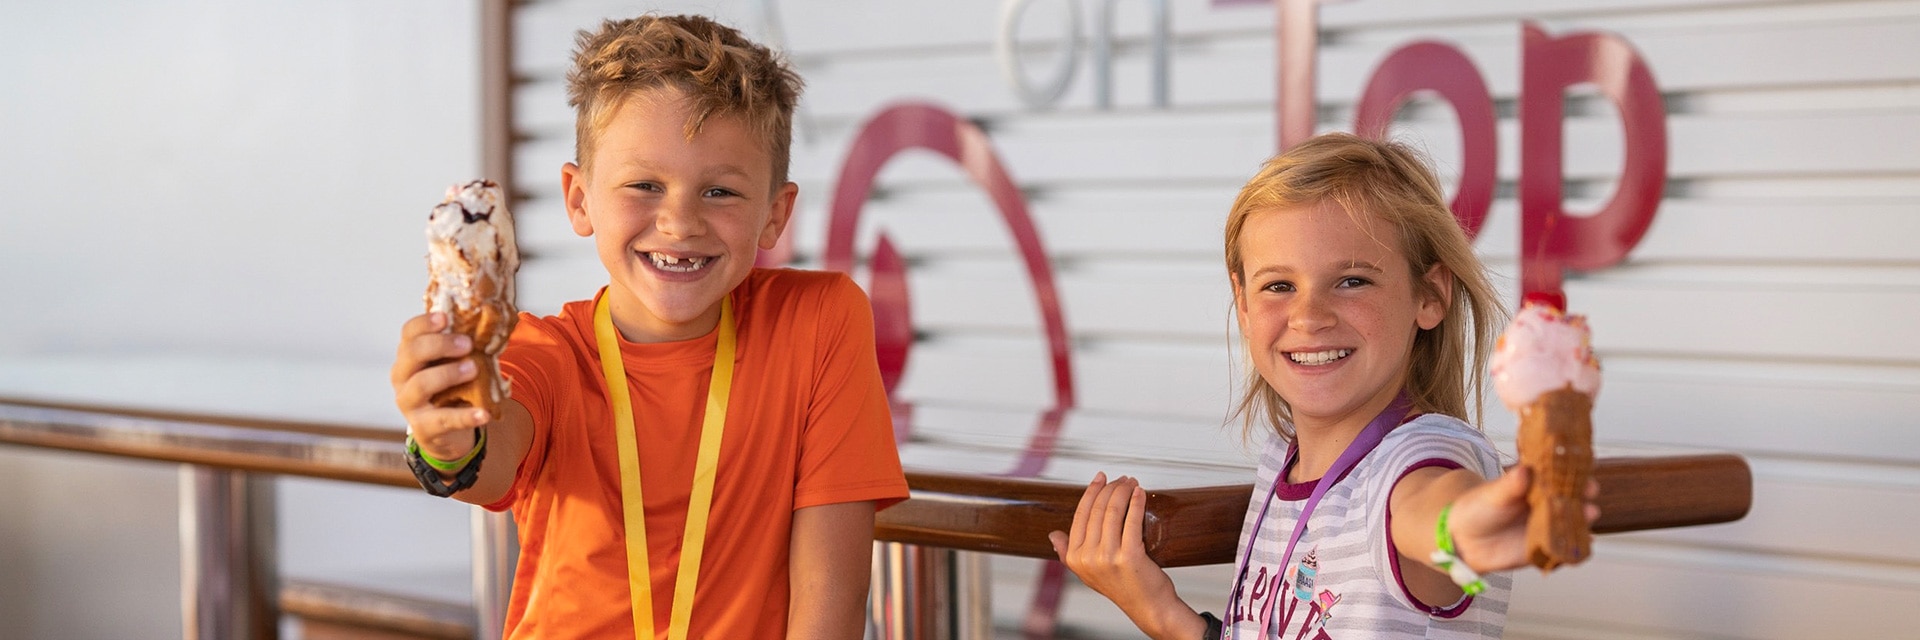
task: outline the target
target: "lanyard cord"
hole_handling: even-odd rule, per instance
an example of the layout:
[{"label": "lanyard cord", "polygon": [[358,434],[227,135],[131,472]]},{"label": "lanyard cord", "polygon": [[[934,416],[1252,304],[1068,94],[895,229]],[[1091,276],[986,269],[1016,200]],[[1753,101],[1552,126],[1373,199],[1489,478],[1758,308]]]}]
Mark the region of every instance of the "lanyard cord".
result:
[{"label": "lanyard cord", "polygon": [[[1403,391],[1359,433],[1321,478],[1317,481],[1298,518],[1277,570],[1284,572],[1288,566],[1296,545],[1305,532],[1310,515],[1319,501],[1343,475],[1376,447],[1384,438],[1410,411],[1411,403]],[[1256,519],[1246,547],[1239,559],[1234,585],[1230,592],[1227,606],[1229,627],[1238,620],[1237,612],[1246,575],[1251,570],[1253,546],[1260,534],[1260,528],[1277,492],[1278,486],[1285,482],[1286,465],[1284,463],[1273,483]]]},{"label": "lanyard cord", "polygon": [[[620,458],[621,480],[632,610],[636,639],[652,640],[656,637],[644,506],[637,450],[637,429],[617,334],[611,320],[610,306],[604,291],[595,304],[595,335],[611,406]],[[705,410],[671,609],[669,640],[686,640],[705,540],[732,381],[736,336],[730,297],[722,297],[716,352]]]}]

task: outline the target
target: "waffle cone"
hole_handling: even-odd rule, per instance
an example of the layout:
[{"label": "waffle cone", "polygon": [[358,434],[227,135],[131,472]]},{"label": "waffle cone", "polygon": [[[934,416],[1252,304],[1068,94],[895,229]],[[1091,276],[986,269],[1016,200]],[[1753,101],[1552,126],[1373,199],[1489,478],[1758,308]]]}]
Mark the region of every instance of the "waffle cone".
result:
[{"label": "waffle cone", "polygon": [[1591,415],[1592,401],[1590,397],[1569,386],[1543,394],[1519,413],[1518,449],[1522,463],[1532,470],[1528,499],[1531,508],[1527,529],[1528,560],[1543,571],[1550,571],[1559,566],[1579,563],[1590,555],[1591,533],[1585,514],[1585,491],[1593,468]]},{"label": "waffle cone", "polygon": [[[497,274],[481,274],[473,280],[479,301],[493,301],[466,308],[455,307],[448,312],[452,320],[449,332],[470,336],[474,349],[464,358],[475,363],[476,374],[473,379],[446,389],[434,395],[430,400],[435,407],[473,407],[486,410],[490,415],[497,415],[497,406],[507,395],[508,385],[499,370],[499,356],[517,319],[517,312],[512,303],[499,295],[499,283]],[[428,296],[433,296],[437,282],[429,285]],[[434,364],[456,361],[451,359]]]}]

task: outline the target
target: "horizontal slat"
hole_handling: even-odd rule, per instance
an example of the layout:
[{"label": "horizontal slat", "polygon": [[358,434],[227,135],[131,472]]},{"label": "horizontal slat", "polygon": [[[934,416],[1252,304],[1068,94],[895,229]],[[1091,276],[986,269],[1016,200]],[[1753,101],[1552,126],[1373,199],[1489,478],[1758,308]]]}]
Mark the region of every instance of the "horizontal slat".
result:
[{"label": "horizontal slat", "polygon": [[[1637,27],[1605,23],[1548,27],[1554,36],[1588,28],[1615,33],[1631,43],[1647,62],[1661,91],[1681,94],[1766,88],[1816,89],[1902,81],[1920,72],[1920,65],[1904,54],[1908,43],[1920,38],[1920,16],[1906,15],[1877,20],[1823,21],[1751,25]],[[800,58],[799,72],[808,79],[807,110],[815,117],[854,118],[885,103],[910,96],[943,102],[973,114],[1007,114],[1027,111],[988,45],[969,49],[934,49],[915,54],[846,59],[810,56]],[[1346,38],[1325,42],[1319,52],[1318,99],[1325,104],[1351,104],[1387,52],[1416,39],[1441,39],[1461,49],[1484,77],[1493,98],[1507,100],[1519,94],[1520,24],[1504,23],[1487,30],[1429,29],[1364,38]],[[1172,103],[1179,107],[1217,107],[1273,103],[1276,61],[1270,32],[1256,31],[1244,36],[1182,38],[1170,48]],[[1148,77],[1144,47],[1119,49],[1114,60],[1114,101],[1123,109],[1145,109]],[[541,132],[570,127],[559,96],[558,69],[537,74],[539,103],[551,107],[524,115],[521,123]],[[1092,106],[1092,66],[1083,59],[1074,81],[1054,106],[1083,112]],[[1051,72],[1054,52],[1036,51],[1021,58],[1029,79]]]},{"label": "horizontal slat", "polygon": [[[1783,88],[1807,91],[1894,82],[1920,75],[1920,63],[1903,53],[1920,37],[1920,11],[1890,3],[1827,3],[1821,13],[1806,17],[1763,5],[1742,21],[1717,12],[1676,24],[1638,24],[1621,14],[1551,26],[1552,34],[1593,28],[1617,33],[1634,45],[1648,62],[1662,91],[1669,94]],[[810,84],[803,102],[803,130],[809,118],[860,118],[887,103],[907,98],[933,100],[974,115],[1026,113],[985,39],[963,48],[932,46],[905,38],[900,44],[915,53],[845,58],[801,52],[799,68]],[[1342,36],[1325,42],[1319,51],[1318,99],[1330,105],[1350,104],[1386,52],[1415,39],[1442,39],[1461,47],[1483,75],[1495,99],[1510,100],[1518,93],[1519,24],[1509,20],[1464,28],[1430,25],[1366,37]],[[1240,26],[1234,33],[1216,33],[1176,20],[1177,41],[1171,50],[1173,103],[1179,107],[1239,107],[1273,104],[1275,59],[1270,28],[1246,30],[1243,15],[1224,20]],[[522,46],[523,71],[533,79],[517,96],[519,126],[540,136],[571,137],[572,115],[565,105],[560,77],[573,36],[544,26],[523,29],[523,39],[558,44]],[[1146,105],[1145,50],[1136,46],[1115,53],[1115,103],[1131,110]],[[1091,64],[1083,61],[1073,84],[1057,106],[1081,113],[1091,105]],[[1050,54],[1038,51],[1024,58],[1030,77],[1050,70]],[[915,26],[940,23],[903,18],[894,20],[902,29],[867,29],[862,33],[910,33]],[[863,24],[883,24],[898,9],[860,18]],[[820,11],[815,19],[844,21],[845,12]],[[961,32],[950,19],[936,28],[944,33]],[[543,25],[558,18],[543,10],[534,22]],[[828,29],[835,39],[848,39],[847,29]],[[991,14],[975,18],[989,22],[984,35],[991,34]],[[915,10],[949,13],[945,6]],[[1408,4],[1368,2],[1365,7]],[[993,13],[987,2],[974,11]],[[1223,9],[1206,13],[1232,15],[1234,11]],[[1710,109],[1712,101],[1689,104]],[[1658,14],[1671,23],[1674,14]]]},{"label": "horizontal slat", "polygon": [[[1755,470],[1752,509],[1742,521],[1717,526],[1684,528],[1637,534],[1636,538],[1662,543],[1800,557],[1830,558],[1857,562],[1920,567],[1920,552],[1900,527],[1860,527],[1859,514],[1874,514],[1875,520],[1888,523],[1920,521],[1920,486],[1806,477],[1776,470],[1791,463],[1773,463],[1762,456],[1749,461]],[[1878,467],[1886,475],[1914,476],[1914,467]],[[1845,469],[1858,468],[1827,464]]]},{"label": "horizontal slat", "polygon": [[[1920,384],[1912,381],[1911,368],[1743,362],[1687,367],[1685,361],[1643,361],[1630,358],[1609,358],[1604,388],[1596,403],[1597,438],[1606,443],[1650,443],[1762,453],[1773,452],[1908,465],[1920,463],[1920,439],[1900,418],[1920,412]],[[1098,413],[1156,416],[1197,425],[1219,424],[1230,411],[1237,387],[1232,353],[1223,347],[1157,347],[1131,344],[1074,352],[1078,407]],[[910,401],[1038,410],[1052,405],[1050,374],[1037,339],[954,338],[922,343],[915,347],[901,394]],[[1143,426],[1144,432],[1088,434],[1114,443],[1117,454],[1143,455],[1166,436]],[[1239,450],[1237,427],[1204,428],[1179,430],[1185,436],[1212,440],[1200,448],[1228,454]],[[1485,420],[1490,434],[1512,434],[1512,419],[1490,395]],[[1106,423],[1107,428],[1129,429],[1120,423]],[[1064,436],[1078,439],[1084,431],[1073,431]]]},{"label": "horizontal slat", "polygon": [[[1187,112],[1155,115],[1103,114],[1072,118],[1030,118],[996,125],[989,132],[1005,169],[1020,185],[1085,182],[1180,186],[1183,181],[1239,184],[1272,154],[1272,116],[1263,112],[1238,112]],[[1679,115],[1669,117],[1670,179],[1688,179],[1748,175],[1805,176],[1920,173],[1920,111],[1858,114],[1744,114],[1714,117]],[[1568,156],[1563,175],[1583,179],[1612,179],[1620,171],[1618,122],[1608,117],[1572,117],[1566,122]],[[849,129],[813,145],[795,146],[792,174],[799,181],[828,185],[838,174],[853,132]],[[571,143],[545,140],[520,145],[515,156],[522,170],[520,183],[538,193],[557,193],[557,183],[536,167],[557,167],[571,157]],[[909,153],[889,164],[882,181],[955,181],[959,174],[948,162]],[[1407,131],[1443,167],[1458,163],[1457,143],[1449,128],[1438,125]],[[1501,178],[1517,177],[1517,135],[1511,122],[1500,124]]]},{"label": "horizontal slat", "polygon": [[1585,565],[1542,578],[1530,571],[1516,572],[1513,619],[1541,624],[1567,619],[1597,626],[1633,628],[1651,624],[1666,628],[1663,637],[1807,638],[1828,636],[1840,628],[1847,637],[1903,637],[1911,631],[1902,619],[1887,612],[1908,609],[1920,596],[1920,573],[1911,566],[1865,566],[1855,563],[1809,559],[1782,559],[1759,555],[1635,544],[1626,537],[1599,539],[1593,560]]},{"label": "horizontal slat", "polygon": [[[1883,264],[1920,262],[1920,245],[1907,240],[1920,235],[1920,216],[1914,203],[1892,198],[1671,198],[1660,204],[1653,227],[1629,256],[1635,262],[1683,261],[1688,262]],[[1224,185],[1218,188],[1130,189],[1070,188],[1046,191],[1029,199],[1029,208],[1050,255],[1057,259],[1219,260],[1223,225],[1236,187]],[[898,249],[915,261],[957,257],[1011,256],[1014,247],[1003,222],[982,193],[968,185],[893,191],[868,203],[862,211],[862,250],[875,246],[871,236],[884,229]],[[1474,245],[1484,259],[1511,261],[1519,249],[1518,206],[1513,199],[1496,200]],[[804,250],[819,251],[825,238],[800,227],[794,240]],[[800,220],[827,216],[824,202],[796,212]],[[1575,211],[1592,209],[1586,202],[1570,202],[1566,208]]]}]

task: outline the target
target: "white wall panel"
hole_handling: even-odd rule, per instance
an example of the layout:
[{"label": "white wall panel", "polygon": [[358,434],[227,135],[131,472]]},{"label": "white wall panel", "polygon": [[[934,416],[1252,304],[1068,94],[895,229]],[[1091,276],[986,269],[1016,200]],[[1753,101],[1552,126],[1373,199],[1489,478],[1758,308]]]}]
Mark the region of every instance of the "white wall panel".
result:
[{"label": "white wall panel", "polygon": [[[1920,1],[1790,2],[1763,0],[1569,0],[1564,2],[1367,0],[1322,6],[1318,87],[1322,130],[1347,128],[1360,87],[1386,53],[1416,39],[1440,39],[1461,48],[1485,77],[1498,110],[1499,193],[1477,246],[1508,297],[1517,271],[1518,98],[1522,20],[1537,20],[1552,35],[1596,29],[1626,38],[1648,63],[1671,111],[1668,196],[1648,234],[1621,266],[1566,280],[1574,310],[1591,315],[1608,377],[1595,411],[1599,438],[1609,450],[1720,450],[1748,455],[1756,471],[1754,512],[1738,524],[1604,537],[1594,564],[1542,579],[1522,577],[1508,638],[1900,637],[1891,613],[1920,605],[1920,570],[1900,533],[1920,521],[1909,505],[1920,485],[1920,433],[1909,418],[1920,411],[1920,257],[1911,241],[1920,225]],[[1146,454],[1181,465],[1242,468],[1251,464],[1236,425],[1224,425],[1240,375],[1219,257],[1220,226],[1235,189],[1274,148],[1273,8],[1173,2],[1172,109],[1146,107],[1145,28],[1137,3],[1121,3],[1114,110],[1094,110],[1085,52],[1072,87],[1052,109],[1029,109],[1014,96],[994,54],[999,2],[777,2],[778,26],[810,88],[798,126],[793,173],[804,189],[792,239],[805,264],[818,264],[830,192],[857,127],[887,103],[930,100],[984,124],[998,155],[1021,188],[1052,260],[1072,337],[1078,407],[1060,433],[1065,458],[1050,471],[1080,477]],[[918,342],[899,395],[915,403],[919,446],[958,447],[936,462],[1000,471],[1018,457],[1038,412],[1053,403],[1050,371],[1029,284],[998,214],[954,166],[922,152],[892,160],[864,211],[858,246],[867,251],[883,230],[907,256]],[[555,167],[571,155],[571,118],[558,77],[573,29],[631,8],[611,1],[529,5],[521,50],[521,183],[537,199],[523,208],[557,214]],[[1569,211],[1592,210],[1608,195],[1621,161],[1620,126],[1610,107],[1576,86],[1564,126]],[[553,221],[527,235],[552,255],[529,267],[523,290],[567,288],[570,300],[603,280],[587,244]],[[1451,184],[1461,147],[1449,107],[1422,99],[1403,111],[1394,131],[1428,152]],[[1059,46],[1063,2],[1039,2],[1021,26],[1020,49],[1030,77],[1045,72]],[[1102,638],[1131,633],[1109,605],[1078,589],[1069,593],[1065,622]],[[996,561],[999,620],[1011,625],[1025,608],[1034,562]],[[1219,608],[1219,569],[1181,571],[1181,590],[1204,608]],[[717,13],[758,33],[773,33],[751,3],[717,3]],[[1486,427],[1497,442],[1510,443],[1513,417],[1490,401]]]}]

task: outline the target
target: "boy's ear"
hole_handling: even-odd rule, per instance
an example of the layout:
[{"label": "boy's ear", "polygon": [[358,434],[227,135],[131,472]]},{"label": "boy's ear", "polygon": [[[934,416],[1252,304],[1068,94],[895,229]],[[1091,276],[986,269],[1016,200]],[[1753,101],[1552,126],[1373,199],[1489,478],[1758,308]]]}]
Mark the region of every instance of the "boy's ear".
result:
[{"label": "boy's ear", "polygon": [[762,250],[773,250],[777,245],[780,237],[790,220],[797,199],[798,185],[793,182],[787,182],[776,191],[772,199],[768,218],[758,238],[758,247]]},{"label": "boy's ear", "polygon": [[570,224],[575,233],[583,237],[589,237],[593,232],[591,223],[586,213],[585,202],[587,186],[587,180],[584,169],[571,162],[562,165],[562,180],[564,202]]},{"label": "boy's ear", "polygon": [[1451,306],[1451,298],[1453,294],[1453,274],[1444,265],[1436,263],[1422,277],[1427,286],[1427,290],[1421,294],[1420,306],[1416,316],[1417,325],[1423,330],[1433,329],[1445,319]]}]

